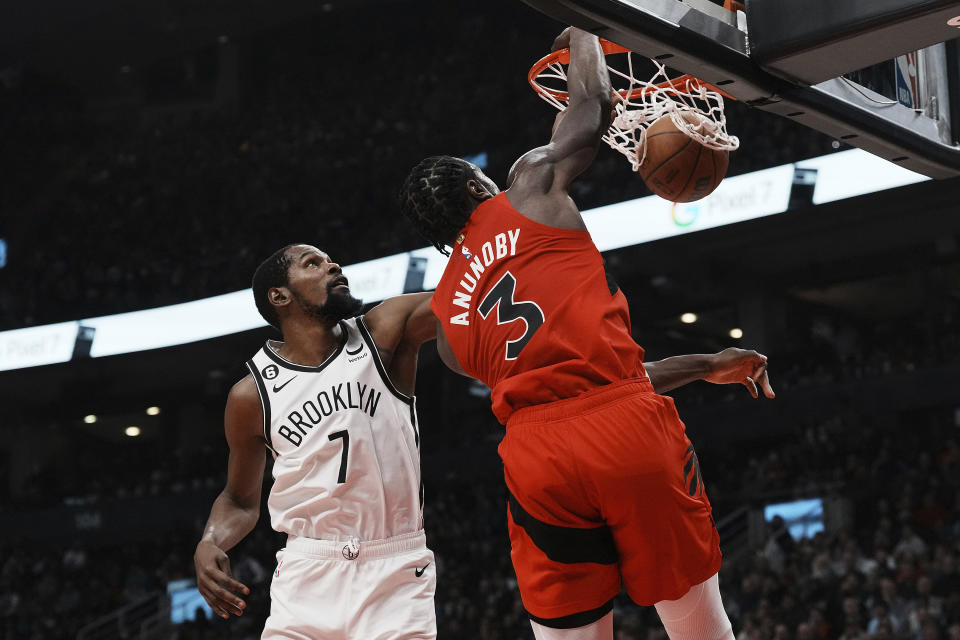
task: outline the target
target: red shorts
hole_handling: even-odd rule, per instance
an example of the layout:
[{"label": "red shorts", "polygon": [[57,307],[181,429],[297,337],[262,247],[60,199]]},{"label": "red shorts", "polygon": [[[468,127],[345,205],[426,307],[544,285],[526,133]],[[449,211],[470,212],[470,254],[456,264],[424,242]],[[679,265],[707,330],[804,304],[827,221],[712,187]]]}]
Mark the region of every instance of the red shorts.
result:
[{"label": "red shorts", "polygon": [[693,586],[718,573],[721,562],[719,539],[695,454],[671,398],[655,394],[648,379],[634,379],[600,387],[575,398],[520,409],[511,416],[499,449],[509,493],[508,518],[514,566],[524,606],[531,618],[549,627],[571,628],[591,623],[609,611],[623,581],[628,596],[640,606],[680,598]]}]

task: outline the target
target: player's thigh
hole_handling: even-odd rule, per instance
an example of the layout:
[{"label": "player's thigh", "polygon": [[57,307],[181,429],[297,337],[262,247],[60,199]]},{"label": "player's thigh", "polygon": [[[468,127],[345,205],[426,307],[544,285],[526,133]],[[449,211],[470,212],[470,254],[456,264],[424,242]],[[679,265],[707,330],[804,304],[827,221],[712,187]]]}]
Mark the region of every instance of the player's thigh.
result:
[{"label": "player's thigh", "polygon": [[537,521],[512,500],[508,520],[512,560],[524,609],[531,620],[552,628],[575,628],[593,623],[611,611],[613,598],[620,592],[620,578],[615,549],[605,525],[585,529],[553,526]]},{"label": "player's thigh", "polygon": [[524,608],[532,620],[543,620],[546,626],[575,627],[594,622],[610,611],[610,601],[621,590],[616,551],[609,530],[601,519],[599,510],[582,484],[578,472],[578,451],[570,443],[577,439],[578,423],[551,422],[547,425],[538,424],[509,427],[500,447],[508,490],[508,524],[511,543],[511,555]]},{"label": "player's thigh", "polygon": [[359,566],[353,589],[356,610],[349,624],[347,637],[374,640],[431,640],[437,637],[435,606],[434,602],[437,580],[437,569],[433,551],[423,548],[397,555],[368,560]]},{"label": "player's thigh", "polygon": [[642,605],[651,605],[660,600],[680,597],[694,584],[701,582],[718,570],[720,561],[719,541],[696,455],[670,398],[652,394],[640,394],[603,411],[602,420],[595,418],[594,438],[581,445],[592,452],[583,456],[584,474],[598,495],[602,513],[615,542],[625,589],[632,599]]},{"label": "player's thigh", "polygon": [[[347,619],[345,614],[348,601],[341,585],[349,583],[350,563],[319,559],[284,549],[277,553],[277,565],[270,586],[271,609],[262,634],[263,639],[313,640],[317,638],[340,637]],[[316,603],[325,603],[321,608]]]}]

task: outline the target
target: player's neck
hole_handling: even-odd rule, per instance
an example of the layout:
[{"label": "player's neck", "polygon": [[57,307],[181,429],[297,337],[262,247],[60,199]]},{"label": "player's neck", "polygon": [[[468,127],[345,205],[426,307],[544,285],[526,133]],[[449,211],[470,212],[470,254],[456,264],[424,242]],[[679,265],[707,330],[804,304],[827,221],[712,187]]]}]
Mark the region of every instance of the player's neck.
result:
[{"label": "player's neck", "polygon": [[323,323],[311,318],[303,318],[290,321],[288,325],[284,326],[284,341],[279,351],[280,355],[294,363],[310,366],[319,366],[334,352],[342,340],[343,329],[339,326],[339,321],[332,324]]},{"label": "player's neck", "polygon": [[468,215],[465,217],[462,229],[455,235],[451,238],[447,238],[446,245],[454,248],[459,243],[463,241],[465,236],[465,232],[468,225],[477,208],[484,202],[490,198],[483,199],[471,198],[473,205]]}]

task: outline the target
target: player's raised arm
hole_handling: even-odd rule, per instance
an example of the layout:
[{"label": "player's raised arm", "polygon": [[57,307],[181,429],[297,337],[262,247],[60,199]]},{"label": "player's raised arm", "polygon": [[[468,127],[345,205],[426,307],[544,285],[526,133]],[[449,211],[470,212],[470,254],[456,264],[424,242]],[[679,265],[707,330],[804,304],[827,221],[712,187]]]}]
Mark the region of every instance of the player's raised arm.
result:
[{"label": "player's raised arm", "polygon": [[564,189],[594,161],[603,134],[609,126],[611,110],[612,92],[606,61],[597,36],[572,27],[564,31],[554,43],[553,50],[567,46],[570,50],[570,59],[568,79],[569,105],[557,118],[548,148],[548,158],[555,166],[554,186]]},{"label": "player's raised arm", "polygon": [[203,535],[197,546],[194,558],[199,591],[217,615],[227,619],[230,614],[241,615],[246,605],[240,596],[249,594],[249,588],[232,578],[227,552],[250,532],[258,521],[265,456],[265,449],[262,437],[263,419],[258,395],[252,379],[248,376],[235,385],[229,395],[225,412],[225,434],[230,448],[226,486],[214,501]]},{"label": "player's raised arm", "polygon": [[395,387],[403,393],[410,395],[414,395],[417,361],[420,347],[426,342],[436,338],[437,331],[436,320],[430,308],[431,292],[399,295],[386,300],[372,309],[364,316],[364,320],[378,349],[382,360]]},{"label": "player's raised arm", "polygon": [[593,34],[571,27],[564,31],[554,42],[553,50],[569,47],[570,51],[568,81],[569,106],[557,116],[550,143],[525,153],[509,171],[507,195],[512,205],[524,215],[538,222],[560,228],[585,229],[579,211],[567,194],[569,184],[593,162],[604,133],[610,122],[612,95],[609,73],[599,39]]},{"label": "player's raised arm", "polygon": [[369,311],[364,317],[392,381],[398,390],[409,395],[414,395],[418,349],[426,342],[436,339],[438,352],[443,362],[454,372],[470,377],[455,358],[441,326],[430,307],[433,292],[400,295],[384,301]]},{"label": "player's raised arm", "polygon": [[[531,151],[521,157],[511,170],[508,182],[511,187],[519,181],[534,178],[541,188],[565,191],[569,184],[593,162],[602,137],[610,122],[612,91],[604,54],[597,36],[572,27],[564,31],[554,42],[553,49],[570,48],[568,79],[569,106],[557,116],[549,144]],[[535,168],[548,169],[549,173],[530,171]]]}]

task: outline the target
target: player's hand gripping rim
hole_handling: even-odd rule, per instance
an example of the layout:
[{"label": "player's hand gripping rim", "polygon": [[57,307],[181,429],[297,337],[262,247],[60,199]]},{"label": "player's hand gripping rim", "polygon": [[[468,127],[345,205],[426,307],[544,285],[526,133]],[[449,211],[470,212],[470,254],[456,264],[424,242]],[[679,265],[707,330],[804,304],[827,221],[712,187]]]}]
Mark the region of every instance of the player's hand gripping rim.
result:
[{"label": "player's hand gripping rim", "polygon": [[230,562],[226,553],[210,541],[202,541],[198,544],[195,554],[195,566],[199,591],[215,613],[222,618],[227,619],[232,615],[241,616],[247,604],[238,594],[249,595],[251,589],[233,578],[230,572]]},{"label": "player's hand gripping rim", "polygon": [[569,49],[571,33],[576,28],[569,26],[564,29],[555,39],[550,50],[553,52],[563,49]]}]

